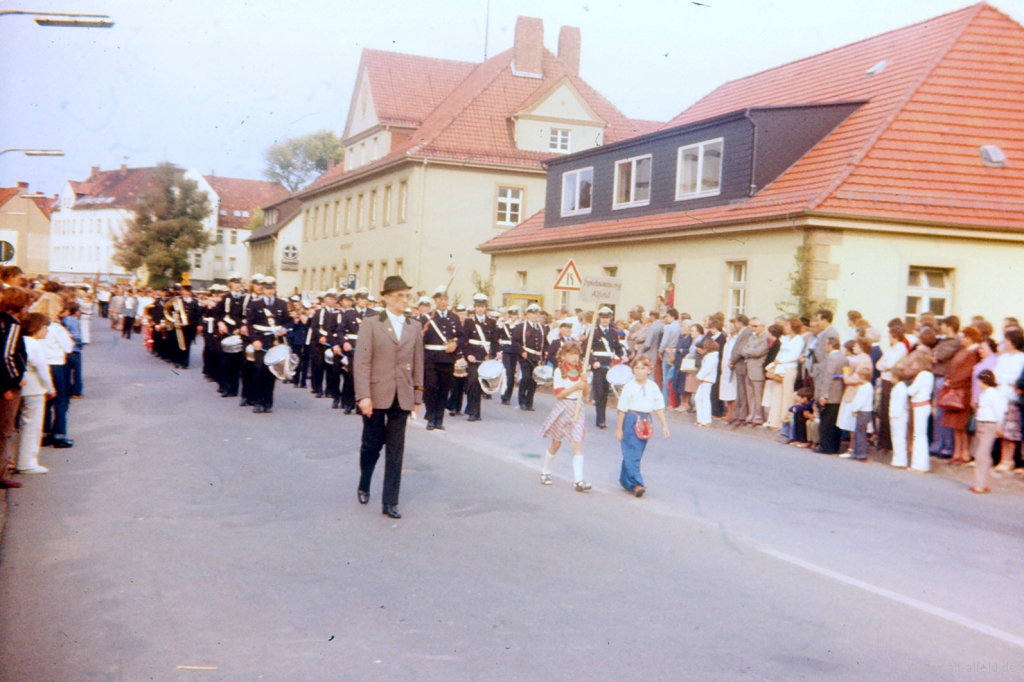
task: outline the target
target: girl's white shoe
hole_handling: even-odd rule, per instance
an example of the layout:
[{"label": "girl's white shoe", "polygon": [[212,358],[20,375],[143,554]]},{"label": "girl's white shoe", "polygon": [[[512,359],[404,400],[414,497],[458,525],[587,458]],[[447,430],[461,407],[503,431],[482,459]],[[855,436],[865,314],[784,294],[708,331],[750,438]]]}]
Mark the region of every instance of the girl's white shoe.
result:
[{"label": "girl's white shoe", "polygon": [[44,474],[48,473],[48,469],[40,465],[37,465],[33,467],[28,469],[20,469],[16,470],[16,473],[21,474]]}]

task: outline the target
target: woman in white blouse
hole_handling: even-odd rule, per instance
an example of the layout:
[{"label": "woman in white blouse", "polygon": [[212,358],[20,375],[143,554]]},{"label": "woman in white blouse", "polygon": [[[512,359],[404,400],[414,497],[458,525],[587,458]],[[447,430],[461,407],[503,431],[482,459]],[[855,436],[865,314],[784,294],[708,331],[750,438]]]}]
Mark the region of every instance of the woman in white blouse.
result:
[{"label": "woman in white blouse", "polygon": [[1014,456],[1017,444],[1022,438],[1022,416],[1016,386],[1024,371],[1024,333],[1018,327],[1012,327],[1006,330],[1001,353],[998,358],[993,372],[997,382],[999,391],[1007,402],[1007,407],[1001,435],[1001,453],[999,465],[994,469],[998,472],[1010,472],[1014,467]]},{"label": "woman in white blouse", "polygon": [[792,316],[783,322],[783,336],[779,339],[780,347],[774,362],[774,373],[782,378],[781,383],[777,381],[765,381],[765,391],[772,393],[768,418],[765,425],[770,428],[779,429],[789,409],[795,403],[795,391],[794,384],[796,379],[799,360],[804,350],[803,327],[799,319]]},{"label": "woman in white blouse", "polygon": [[21,474],[45,474],[49,470],[38,463],[41,441],[46,399],[56,397],[46,356],[43,340],[48,332],[49,318],[41,313],[29,313],[24,323],[24,332],[23,336],[26,353],[26,368],[22,390],[22,408],[17,470]]},{"label": "woman in white blouse", "polygon": [[664,398],[659,388],[650,378],[653,367],[652,361],[647,356],[639,356],[633,366],[633,378],[623,387],[618,404],[618,417],[616,439],[620,441],[623,460],[620,472],[620,483],[624,489],[637,497],[641,497],[646,491],[640,468],[640,462],[648,440],[637,437],[637,423],[642,421],[649,425],[651,412],[657,416],[662,426],[664,438],[668,439],[670,434],[664,414]]},{"label": "woman in white blouse", "polygon": [[696,406],[697,425],[701,427],[708,427],[712,424],[711,391],[716,378],[719,362],[718,343],[708,335],[701,344],[704,352],[703,358],[700,368],[696,374],[697,387],[695,400]]},{"label": "woman in white blouse", "polygon": [[70,388],[66,366],[66,357],[74,348],[74,343],[67,331],[60,323],[60,315],[64,308],[63,300],[56,294],[46,292],[31,306],[31,312],[38,312],[47,316],[50,321],[47,333],[42,342],[45,352],[55,390],[56,396],[46,403],[45,423],[44,430],[48,433],[43,442],[57,448],[71,448],[74,442],[67,438],[67,414],[70,397]]}]

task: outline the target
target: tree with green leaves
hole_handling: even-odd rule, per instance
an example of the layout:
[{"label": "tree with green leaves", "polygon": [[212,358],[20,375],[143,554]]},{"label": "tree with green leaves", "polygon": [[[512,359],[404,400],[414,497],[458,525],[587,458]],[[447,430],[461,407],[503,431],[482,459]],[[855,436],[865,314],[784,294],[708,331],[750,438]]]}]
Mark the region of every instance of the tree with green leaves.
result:
[{"label": "tree with green leaves", "polygon": [[334,165],[344,160],[344,149],[339,138],[332,131],[322,130],[303,136],[289,139],[272,144],[265,152],[266,166],[263,173],[268,180],[281,183],[293,192],[307,184]]},{"label": "tree with green leaves", "polygon": [[134,216],[128,223],[125,230],[115,243],[114,262],[132,272],[144,264],[150,274],[149,286],[160,286],[169,280],[179,281],[182,274],[190,270],[192,252],[206,249],[213,242],[201,223],[211,214],[211,206],[207,193],[199,190],[197,182],[186,178],[184,170],[169,163],[163,163],[153,169],[149,185],[133,206]]}]

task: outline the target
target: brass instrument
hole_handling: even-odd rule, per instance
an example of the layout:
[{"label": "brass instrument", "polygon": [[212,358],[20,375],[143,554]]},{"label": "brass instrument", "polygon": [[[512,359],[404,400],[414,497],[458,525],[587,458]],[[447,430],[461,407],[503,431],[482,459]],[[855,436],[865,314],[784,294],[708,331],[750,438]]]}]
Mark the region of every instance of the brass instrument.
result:
[{"label": "brass instrument", "polygon": [[173,327],[176,333],[179,347],[182,351],[186,350],[186,345],[183,328],[189,324],[182,300],[176,297],[168,301],[164,305],[164,319],[168,327]]}]

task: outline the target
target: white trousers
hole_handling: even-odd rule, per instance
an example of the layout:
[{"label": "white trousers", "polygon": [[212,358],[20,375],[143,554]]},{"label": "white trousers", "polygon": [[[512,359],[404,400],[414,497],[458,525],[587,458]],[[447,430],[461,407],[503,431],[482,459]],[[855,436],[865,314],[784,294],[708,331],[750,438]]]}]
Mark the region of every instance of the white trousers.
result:
[{"label": "white trousers", "polygon": [[922,406],[912,408],[914,429],[912,460],[911,467],[916,470],[926,472],[930,470],[930,460],[928,438],[928,421],[932,409],[930,403]]},{"label": "white trousers", "polygon": [[698,424],[711,424],[712,420],[711,403],[710,399],[711,391],[713,385],[711,383],[701,382],[696,393],[696,415]]},{"label": "white trousers", "polygon": [[891,465],[897,467],[908,467],[908,462],[907,440],[908,420],[908,414],[905,412],[895,415],[890,412],[890,428],[892,444],[892,456]]},{"label": "white trousers", "polygon": [[33,396],[22,396],[22,418],[18,450],[17,465],[17,470],[28,470],[37,466],[41,443],[45,404],[45,395],[35,395]]}]

